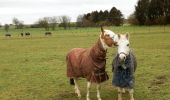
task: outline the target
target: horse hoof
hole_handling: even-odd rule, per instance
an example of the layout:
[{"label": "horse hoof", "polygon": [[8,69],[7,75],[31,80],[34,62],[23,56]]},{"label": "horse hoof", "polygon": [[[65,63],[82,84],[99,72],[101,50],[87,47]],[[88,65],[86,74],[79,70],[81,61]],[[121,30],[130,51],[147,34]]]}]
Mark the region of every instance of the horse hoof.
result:
[{"label": "horse hoof", "polygon": [[126,92],[124,88],[122,89],[122,93],[125,93]]},{"label": "horse hoof", "polygon": [[81,95],[78,95],[78,99],[81,99]]},{"label": "horse hoof", "polygon": [[118,98],[118,100],[122,100],[122,98]]},{"label": "horse hoof", "polygon": [[98,100],[103,100],[100,98],[98,98]]},{"label": "horse hoof", "polygon": [[90,100],[90,98],[87,98],[87,100]]}]

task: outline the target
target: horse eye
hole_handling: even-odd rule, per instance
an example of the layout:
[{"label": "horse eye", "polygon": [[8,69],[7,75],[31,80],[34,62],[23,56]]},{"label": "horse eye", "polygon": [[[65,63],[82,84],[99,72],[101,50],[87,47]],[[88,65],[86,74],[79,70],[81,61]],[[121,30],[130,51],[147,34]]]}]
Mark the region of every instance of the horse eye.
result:
[{"label": "horse eye", "polygon": [[120,46],[117,44],[115,44],[115,46]]},{"label": "horse eye", "polygon": [[126,45],[129,46],[129,44]]},{"label": "horse eye", "polygon": [[111,35],[107,34],[104,36],[111,37],[109,36]]}]

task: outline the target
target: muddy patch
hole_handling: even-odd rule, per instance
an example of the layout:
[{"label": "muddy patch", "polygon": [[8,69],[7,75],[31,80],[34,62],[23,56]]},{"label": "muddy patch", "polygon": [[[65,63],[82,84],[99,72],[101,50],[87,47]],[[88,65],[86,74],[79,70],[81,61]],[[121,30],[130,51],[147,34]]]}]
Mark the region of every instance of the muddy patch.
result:
[{"label": "muddy patch", "polygon": [[56,100],[69,100],[69,98],[72,98],[77,96],[74,92],[66,91],[62,91],[62,92],[58,94],[56,98],[58,99]]},{"label": "muddy patch", "polygon": [[151,85],[160,85],[165,83],[165,81],[166,83],[168,79],[166,75],[162,75],[164,76],[157,76],[151,83]]},{"label": "muddy patch", "polygon": [[156,78],[152,80],[151,83],[151,84],[148,88],[153,91],[159,91],[160,89],[160,85],[161,85],[168,81],[168,79],[166,75],[164,75],[160,76],[154,77]]}]

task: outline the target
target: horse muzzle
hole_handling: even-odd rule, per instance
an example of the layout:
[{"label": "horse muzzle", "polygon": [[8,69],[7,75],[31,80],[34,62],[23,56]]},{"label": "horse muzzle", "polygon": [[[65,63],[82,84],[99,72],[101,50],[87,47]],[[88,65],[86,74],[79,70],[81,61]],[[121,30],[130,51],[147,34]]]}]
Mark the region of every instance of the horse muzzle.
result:
[{"label": "horse muzzle", "polygon": [[119,58],[121,62],[124,62],[126,60],[127,54],[123,53],[125,52],[120,52],[122,53],[119,53]]}]

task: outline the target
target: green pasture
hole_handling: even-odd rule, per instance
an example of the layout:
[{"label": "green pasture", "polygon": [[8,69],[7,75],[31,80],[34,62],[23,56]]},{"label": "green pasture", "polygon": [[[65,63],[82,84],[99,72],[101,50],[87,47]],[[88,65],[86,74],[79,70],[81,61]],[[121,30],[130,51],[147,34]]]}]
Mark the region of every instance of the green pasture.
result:
[{"label": "green pasture", "polygon": [[[86,48],[91,46],[95,43],[99,36],[100,28],[71,28],[70,30],[58,29],[54,30],[52,36],[44,36],[44,29],[32,29],[28,28],[23,30],[17,29],[11,29],[8,31],[12,34],[11,38],[4,36],[4,29],[0,27],[0,100],[78,100],[74,92],[74,87],[70,86],[68,78],[66,76],[66,68],[65,57],[67,53],[71,48],[80,47]],[[123,33],[130,32],[130,46],[135,53],[138,62],[138,66],[137,70],[135,74],[136,79],[134,96],[136,100],[170,100],[170,26],[163,27],[163,26],[123,26],[119,27],[104,27],[117,33]],[[103,100],[117,100],[117,90],[111,85],[112,77],[111,65],[113,57],[117,51],[116,48],[109,48],[107,55],[108,59],[107,62],[106,69],[110,77],[110,79],[102,84],[101,91],[101,96]],[[79,82],[82,98],[79,100],[85,100],[86,96],[86,79],[80,79]],[[97,100],[96,95],[96,88],[93,84],[90,93],[91,100]],[[31,33],[31,37],[21,37],[20,34],[22,31]],[[127,92],[124,96],[124,100],[130,100]]]}]

